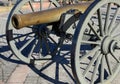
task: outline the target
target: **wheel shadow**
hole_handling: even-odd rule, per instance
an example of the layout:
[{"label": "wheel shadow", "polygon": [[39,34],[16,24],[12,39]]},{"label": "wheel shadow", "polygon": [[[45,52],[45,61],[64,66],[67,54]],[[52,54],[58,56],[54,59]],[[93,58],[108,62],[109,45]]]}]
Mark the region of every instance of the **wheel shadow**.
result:
[{"label": "wheel shadow", "polygon": [[[31,68],[31,70],[32,70],[37,74],[45,80],[43,81],[47,81],[54,84],[69,84],[68,80],[69,81],[73,83],[72,84],[74,83],[75,84],[75,81],[72,75],[70,61],[70,45],[64,45],[57,54],[57,55],[52,58],[52,60],[50,60],[45,63],[41,66],[42,65],[38,66],[29,65],[27,66]],[[13,63],[18,64],[26,65],[27,64],[21,61],[15,56],[14,55],[11,51],[10,48],[7,43],[6,39],[6,35],[4,34],[5,35],[0,35],[0,61],[2,60]],[[49,69],[54,73],[50,73],[51,74],[47,73],[46,75],[47,70],[49,72]],[[54,74],[54,77],[50,75],[53,75]],[[22,45],[22,42],[21,43]],[[65,51],[67,52],[64,52]],[[53,67],[55,68],[52,68]]]},{"label": "wheel shadow", "polygon": [[0,35],[0,80],[3,84],[6,83],[9,78],[14,70],[15,70],[18,64],[26,64],[22,62],[18,60],[19,59],[15,57],[12,53],[6,41],[6,37],[4,33],[3,35]]},{"label": "wheel shadow", "polygon": [[[70,59],[71,53],[70,55],[71,44],[64,44],[58,52],[57,55],[54,56],[51,60],[47,61],[41,65],[35,66],[29,64],[28,67],[32,68],[30,69],[32,70],[38,75],[44,79],[44,81],[47,81],[54,84],[67,84],[71,83],[72,84],[76,84],[76,83],[71,71],[71,65],[70,61],[71,63]],[[1,62],[1,59],[12,63],[27,65],[25,63],[21,61],[17,58],[14,55],[11,51],[9,46],[7,44],[6,40],[6,36],[4,35],[0,35],[0,60]],[[101,64],[98,69],[98,73],[99,72],[97,80],[94,82],[96,83],[100,82],[100,77],[101,71],[100,73],[101,68]],[[108,74],[106,70],[104,70],[105,79],[107,79],[108,75]],[[86,50],[86,47],[88,50],[88,47],[84,46],[81,47],[83,48],[81,49]],[[81,63],[84,65],[88,65],[90,64],[83,62],[85,63]],[[87,58],[90,60],[92,60],[92,58],[90,57]],[[85,68],[81,68],[84,70],[85,70]],[[21,44],[24,42],[19,43]],[[89,72],[92,73],[94,72]],[[60,78],[63,77],[62,79]],[[67,80],[62,80],[65,79]],[[90,47],[89,49],[91,49]]]},{"label": "wheel shadow", "polygon": [[[57,55],[52,58],[52,60],[47,61],[45,65],[44,63],[42,67],[38,66],[28,65],[33,71],[46,80],[53,84],[71,84],[69,83],[74,84],[76,84],[75,79],[74,79],[71,71],[70,56],[70,49],[71,45],[63,45],[57,54]],[[62,77],[66,79],[64,82],[62,79],[59,79]],[[54,72],[54,76],[53,77],[53,73],[51,73],[51,71]],[[65,51],[67,52],[64,52]]]},{"label": "wheel shadow", "polygon": [[11,51],[10,48],[7,43],[6,39],[6,35],[0,35],[0,59],[2,59],[6,61],[8,61],[13,63],[22,64],[26,64],[24,63],[19,60],[18,61],[18,57],[17,59]]}]

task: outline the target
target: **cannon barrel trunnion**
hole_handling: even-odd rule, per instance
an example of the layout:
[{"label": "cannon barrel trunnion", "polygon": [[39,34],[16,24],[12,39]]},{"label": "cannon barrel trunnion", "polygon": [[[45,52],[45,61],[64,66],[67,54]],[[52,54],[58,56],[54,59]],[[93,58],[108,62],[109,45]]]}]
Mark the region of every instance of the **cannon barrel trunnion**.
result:
[{"label": "cannon barrel trunnion", "polygon": [[[71,51],[71,66],[74,78],[75,78],[77,84],[108,84],[112,82],[120,71],[120,27],[120,0],[97,0],[85,2],[83,2],[72,4],[74,3],[60,6],[57,0],[49,0],[53,3],[52,4],[51,8],[47,8],[46,10],[42,10],[42,5],[39,6],[41,7],[35,8],[33,7],[31,1],[33,0],[22,0],[14,6],[15,7],[11,10],[6,26],[6,36],[8,44],[10,47],[14,55],[20,60],[26,63],[27,64],[38,65],[43,64],[50,60],[53,60],[54,56],[56,56],[59,52],[61,48],[67,44],[71,45],[71,47],[69,51]],[[30,9],[29,11],[27,7],[26,9],[26,4],[30,5]],[[39,1],[42,2],[42,0]]]}]

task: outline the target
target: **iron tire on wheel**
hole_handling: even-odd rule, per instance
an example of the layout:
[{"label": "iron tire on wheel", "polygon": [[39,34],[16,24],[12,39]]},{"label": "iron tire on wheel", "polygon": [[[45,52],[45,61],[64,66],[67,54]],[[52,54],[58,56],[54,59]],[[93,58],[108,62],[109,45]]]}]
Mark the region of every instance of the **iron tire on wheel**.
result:
[{"label": "iron tire on wheel", "polygon": [[[54,54],[54,56],[57,51],[57,49],[61,44],[63,42],[59,42],[61,41],[60,39],[58,43],[57,41],[56,43],[54,37],[51,37],[50,34],[42,35],[45,37],[41,37],[41,32],[37,32],[41,29],[37,27],[46,27],[46,24],[40,25],[35,25],[23,28],[23,29],[18,30],[14,28],[12,24],[11,19],[14,14],[23,14],[39,11],[49,9],[49,8],[58,7],[60,6],[58,2],[55,0],[50,0],[47,4],[43,5],[44,1],[45,2],[44,0],[40,0],[39,2],[35,2],[35,6],[32,2],[32,0],[20,0],[13,8],[10,13],[7,21],[6,28],[6,34],[7,42],[15,56],[16,56],[22,61],[25,63],[29,64],[33,63],[31,64],[40,64],[41,62],[41,60],[50,60],[51,58],[51,56],[49,55]],[[46,48],[48,52],[44,54],[46,55],[44,56],[43,56],[40,50],[43,50],[43,46],[41,45],[44,43],[47,48]],[[52,41],[52,44],[55,44],[55,46],[53,50],[53,46],[49,45],[49,43],[51,43]],[[42,56],[39,58],[37,58],[32,55],[38,56],[36,57]],[[43,8],[47,5],[49,5],[44,9]],[[51,46],[52,48],[52,49],[50,52]],[[41,41],[43,41],[43,40],[44,38],[44,42]],[[41,43],[40,44],[40,45],[37,44]],[[45,31],[44,33],[46,33]],[[39,46],[39,50],[38,48]]]},{"label": "iron tire on wheel", "polygon": [[111,82],[115,77],[118,73],[120,69],[120,58],[119,54],[120,46],[120,41],[119,37],[120,35],[119,31],[120,17],[119,19],[120,13],[120,1],[118,0],[95,0],[91,5],[81,17],[74,35],[72,45],[73,43],[72,50],[72,54],[71,58],[72,70],[75,78],[79,84],[107,84]]}]

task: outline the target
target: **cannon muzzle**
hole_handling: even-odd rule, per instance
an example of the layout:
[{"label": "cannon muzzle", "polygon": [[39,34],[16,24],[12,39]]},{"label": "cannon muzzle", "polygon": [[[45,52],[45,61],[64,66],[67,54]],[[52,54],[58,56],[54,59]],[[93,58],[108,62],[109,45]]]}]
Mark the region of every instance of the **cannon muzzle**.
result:
[{"label": "cannon muzzle", "polygon": [[50,23],[59,21],[62,14],[65,13],[71,9],[73,9],[77,10],[82,13],[84,13],[87,8],[88,8],[91,3],[79,3],[81,4],[68,5],[61,7],[51,9],[42,11],[36,12],[25,14],[14,14],[12,18],[12,22],[13,26],[17,29],[20,29],[26,26],[28,26],[40,24]]}]

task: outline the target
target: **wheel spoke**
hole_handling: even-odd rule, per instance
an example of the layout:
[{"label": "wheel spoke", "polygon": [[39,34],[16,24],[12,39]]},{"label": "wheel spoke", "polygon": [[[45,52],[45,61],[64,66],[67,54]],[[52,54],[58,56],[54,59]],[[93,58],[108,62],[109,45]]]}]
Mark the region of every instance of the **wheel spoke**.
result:
[{"label": "wheel spoke", "polygon": [[56,48],[52,51],[54,52],[51,52],[52,57],[53,56],[59,51],[61,46],[62,46],[65,39],[63,37],[62,40],[61,38],[59,42],[56,46]]},{"label": "wheel spoke", "polygon": [[[34,25],[26,26],[25,28],[18,30],[14,29],[11,23],[12,16],[15,14],[24,14],[38,11],[47,10],[51,8],[58,7],[60,7],[59,2],[58,4],[57,0],[40,0],[34,4],[33,0],[22,0],[17,4],[16,4],[10,13],[9,18],[7,21],[8,24],[5,26],[7,26],[6,31],[7,35],[6,33],[7,42],[9,43],[10,47],[15,55],[22,61],[28,64],[31,63],[31,59],[34,64],[38,64],[41,63],[42,60],[51,60],[51,55],[56,54],[62,45],[64,40],[60,41],[58,40],[63,38],[65,37],[60,37],[56,36],[57,38],[52,37],[53,32],[49,32],[49,31],[44,32],[43,30],[37,28],[43,25]],[[44,33],[50,33],[48,34],[52,36],[45,36],[46,34]],[[53,26],[53,24],[49,24],[48,26]],[[38,55],[38,59],[37,57]],[[55,37],[55,34],[54,35]],[[29,50],[26,50],[27,49]],[[20,53],[17,53],[18,52]]]},{"label": "wheel spoke", "polygon": [[[118,24],[116,24],[114,28],[112,28],[110,33],[113,34],[114,32],[114,30],[115,32],[117,28],[118,30],[120,26],[119,22]],[[117,36],[116,34],[115,36]]]},{"label": "wheel spoke", "polygon": [[105,33],[106,35],[108,33],[108,29],[110,17],[110,13],[111,7],[111,3],[108,3],[106,15],[105,23],[104,27]]},{"label": "wheel spoke", "polygon": [[40,3],[40,12],[43,8],[42,5],[43,7],[42,3],[43,5],[43,0],[40,0],[39,5]]},{"label": "wheel spoke", "polygon": [[116,39],[120,40],[120,33],[118,34],[112,37],[115,39]]},{"label": "wheel spoke", "polygon": [[107,54],[106,56],[105,54],[105,57],[107,64],[110,75],[114,74],[113,73],[110,63],[110,61]]},{"label": "wheel spoke", "polygon": [[34,12],[35,12],[33,7],[31,1],[29,1],[29,5],[33,13]]},{"label": "wheel spoke", "polygon": [[98,45],[97,47],[96,47],[83,56],[80,58],[80,62],[81,61],[85,58],[86,58],[92,54],[98,51],[100,48]]},{"label": "wheel spoke", "polygon": [[99,41],[95,42],[91,41],[83,41],[82,39],[81,43],[85,44],[89,44],[100,45],[100,42]]},{"label": "wheel spoke", "polygon": [[101,53],[97,59],[97,61],[94,68],[92,77],[91,82],[91,84],[94,84],[96,73],[97,75],[97,71],[99,67],[102,55]]},{"label": "wheel spoke", "polygon": [[[65,66],[66,65],[62,64],[61,65],[65,71],[70,77],[74,82],[74,78],[73,77]],[[67,64],[66,66],[68,66]]]},{"label": "wheel spoke", "polygon": [[55,80],[57,80],[58,82],[59,76],[60,72],[59,74],[59,67],[60,65],[57,61],[56,63],[55,67],[56,65],[55,69],[56,73],[55,71]]},{"label": "wheel spoke", "polygon": [[95,52],[95,53],[92,59],[86,69],[83,73],[84,78],[89,71],[93,64],[96,60],[100,54],[100,51],[99,51]]},{"label": "wheel spoke", "polygon": [[31,50],[28,56],[29,60],[30,59],[36,46],[38,42],[38,40],[35,40],[34,45],[33,45]]},{"label": "wheel spoke", "polygon": [[120,10],[120,7],[118,8],[117,9],[111,22],[108,29],[109,31],[108,30],[109,34],[110,34],[113,27],[117,18],[118,14]]},{"label": "wheel spoke", "polygon": [[26,34],[13,38],[13,40],[19,39],[30,35],[35,33],[33,32],[31,32]]},{"label": "wheel spoke", "polygon": [[55,63],[53,62],[55,61],[48,61],[50,62],[46,65],[42,66],[42,67],[39,71],[41,72],[45,70],[50,66]]},{"label": "wheel spoke", "polygon": [[[120,41],[117,41],[115,48],[116,49],[120,49]],[[113,51],[112,50],[112,52],[113,52]]]},{"label": "wheel spoke", "polygon": [[55,45],[57,45],[56,41],[50,36],[48,36]]},{"label": "wheel spoke", "polygon": [[[120,24],[119,23],[117,24],[116,25],[112,30],[111,33],[113,34],[115,30],[119,29],[120,28]],[[120,34],[120,33],[117,34],[112,37],[116,39],[118,38],[119,40]]]},{"label": "wheel spoke", "polygon": [[20,9],[19,12],[20,14],[24,14],[23,13]]},{"label": "wheel spoke", "polygon": [[34,38],[32,38],[22,46],[19,50],[20,53],[25,47],[26,47],[33,41],[36,39]]},{"label": "wheel spoke", "polygon": [[104,77],[104,71],[105,65],[104,67],[105,63],[105,55],[103,55],[101,61],[101,70],[100,79],[101,83],[103,83]]},{"label": "wheel spoke", "polygon": [[[92,25],[92,22],[89,22],[88,25],[93,32],[98,38],[99,39],[101,40],[101,38],[97,31],[96,27],[94,26],[96,25]],[[95,31],[95,29],[96,29],[96,30]]]},{"label": "wheel spoke", "polygon": [[54,4],[55,7],[60,7],[60,4],[56,1],[58,0],[50,0],[50,2]]},{"label": "wheel spoke", "polygon": [[119,63],[120,63],[120,60],[117,58],[116,57],[113,50],[111,52],[112,57]]},{"label": "wheel spoke", "polygon": [[[72,55],[76,57],[73,59],[71,59],[73,64],[76,67],[73,67],[73,71],[77,71],[73,73],[75,73],[76,80],[77,78],[78,83],[85,84],[96,84],[110,83],[114,79],[118,72],[117,73],[117,69],[119,72],[119,66],[115,66],[120,62],[119,57],[119,55],[117,56],[116,54],[118,51],[118,55],[119,54],[120,46],[120,45],[117,45],[118,41],[120,40],[119,25],[120,27],[119,20],[120,10],[119,5],[120,5],[119,1],[112,0],[108,1],[100,0],[102,2],[98,4],[96,0],[95,8],[93,5],[93,10],[91,5],[91,10],[88,9],[88,14],[85,14],[85,16],[83,20],[78,22],[82,24],[78,24],[79,31],[75,31],[75,35],[73,41],[73,47],[75,52],[72,52]],[[82,22],[84,23],[81,23]],[[119,37],[119,40],[118,39]],[[111,51],[112,50],[114,51]]]},{"label": "wheel spoke", "polygon": [[50,8],[52,4],[52,3],[51,1],[48,7],[49,10]]},{"label": "wheel spoke", "polygon": [[102,23],[102,15],[100,9],[97,10],[98,20],[100,32],[100,36],[103,36],[104,34]]}]

